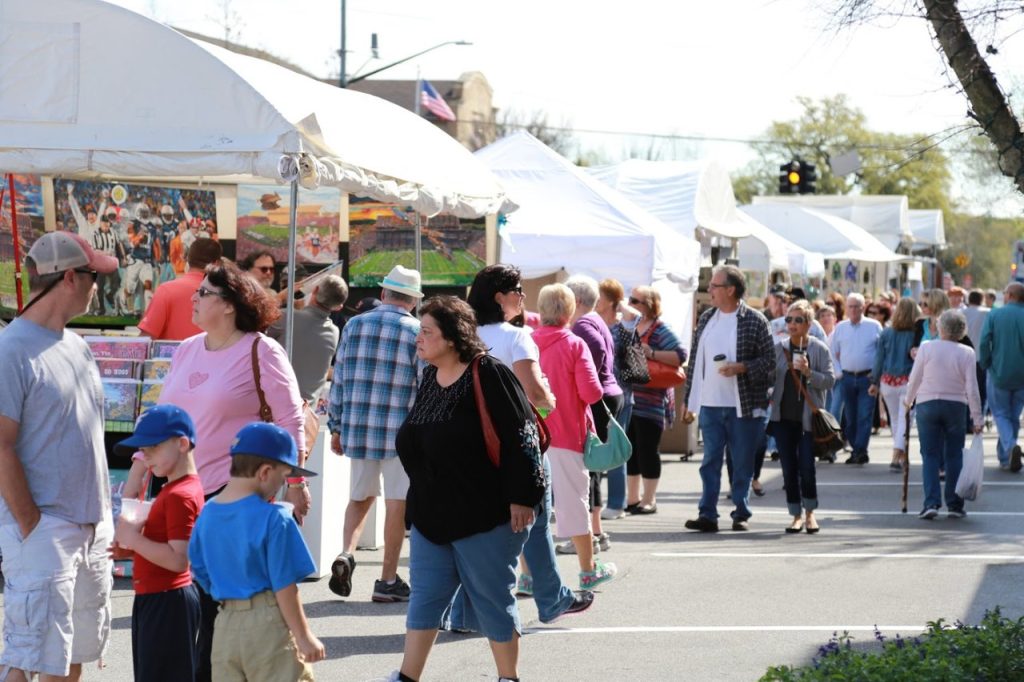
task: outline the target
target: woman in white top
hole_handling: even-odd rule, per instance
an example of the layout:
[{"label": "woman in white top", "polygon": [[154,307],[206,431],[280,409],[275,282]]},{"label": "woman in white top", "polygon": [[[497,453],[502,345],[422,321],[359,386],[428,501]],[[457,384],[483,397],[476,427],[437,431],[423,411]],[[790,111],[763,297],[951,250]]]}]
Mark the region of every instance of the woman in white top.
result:
[{"label": "woman in white top", "polygon": [[[478,323],[477,332],[490,354],[511,368],[523,387],[528,398],[543,414],[555,408],[555,399],[542,376],[539,364],[539,350],[528,328],[514,326],[509,321],[523,316],[523,295],[520,271],[512,265],[496,264],[485,268],[476,275],[467,298],[475,313]],[[549,623],[564,615],[583,611],[593,603],[593,593],[572,591],[562,580],[555,562],[555,549],[548,519],[552,502],[549,486],[542,508],[538,510],[520,561],[521,574],[518,581],[517,594],[534,596],[540,620]],[[455,631],[478,630],[475,615],[466,605],[461,590],[454,599],[448,625]],[[544,462],[546,479],[550,482],[550,467],[545,455]]]},{"label": "woman in white top", "polygon": [[976,362],[974,350],[960,343],[967,330],[966,318],[960,310],[947,310],[938,319],[939,339],[920,346],[908,381],[905,404],[908,409],[917,401],[916,414],[923,465],[924,506],[918,517],[925,519],[935,519],[942,504],[939,470],[944,463],[946,476],[945,493],[946,507],[950,518],[965,518],[964,500],[956,494],[955,489],[962,465],[962,456],[969,416],[973,433],[980,433],[983,424],[976,370]]}]

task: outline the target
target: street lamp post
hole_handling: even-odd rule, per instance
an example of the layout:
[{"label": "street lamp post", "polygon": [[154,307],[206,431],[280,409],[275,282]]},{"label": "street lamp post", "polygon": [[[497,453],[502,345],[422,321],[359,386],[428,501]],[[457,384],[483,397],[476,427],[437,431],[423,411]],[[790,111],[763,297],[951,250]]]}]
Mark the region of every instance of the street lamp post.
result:
[{"label": "street lamp post", "polygon": [[347,84],[352,84],[363,80],[369,77],[432,51],[448,45],[460,45],[464,46],[473,44],[472,42],[461,40],[455,41],[446,41],[425,49],[364,74],[345,81],[344,77],[341,79]]}]

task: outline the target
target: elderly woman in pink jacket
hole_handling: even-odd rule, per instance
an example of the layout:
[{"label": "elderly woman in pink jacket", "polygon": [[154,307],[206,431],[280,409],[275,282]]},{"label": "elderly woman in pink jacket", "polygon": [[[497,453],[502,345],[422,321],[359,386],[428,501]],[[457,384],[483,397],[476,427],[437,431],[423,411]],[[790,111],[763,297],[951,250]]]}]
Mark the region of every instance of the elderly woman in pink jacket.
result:
[{"label": "elderly woman in pink jacket", "polygon": [[589,405],[601,399],[603,391],[590,351],[584,341],[569,331],[568,326],[575,310],[575,295],[563,284],[552,284],[542,288],[539,295],[538,306],[542,326],[533,333],[533,338],[540,350],[540,365],[556,398],[557,408],[545,419],[551,433],[551,445],[547,453],[551,466],[552,490],[559,534],[571,537],[576,549],[580,567],[579,580],[580,590],[590,590],[613,579],[617,571],[615,564],[602,562],[594,557],[591,523],[588,506],[589,490],[589,473],[583,462],[583,450],[592,421]]}]

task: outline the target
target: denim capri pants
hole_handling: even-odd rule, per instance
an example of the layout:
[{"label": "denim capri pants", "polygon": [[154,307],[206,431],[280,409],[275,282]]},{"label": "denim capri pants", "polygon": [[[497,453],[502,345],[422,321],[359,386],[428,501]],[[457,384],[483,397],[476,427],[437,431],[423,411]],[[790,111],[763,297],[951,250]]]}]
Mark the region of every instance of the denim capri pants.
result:
[{"label": "denim capri pants", "polygon": [[433,630],[439,627],[444,613],[459,586],[477,618],[480,632],[490,640],[501,643],[511,641],[521,630],[517,601],[513,593],[517,578],[516,572],[518,559],[528,536],[526,530],[514,534],[508,522],[494,528],[445,544],[436,544],[427,539],[413,525],[410,536],[410,561],[411,595],[407,613],[406,628],[412,630]]}]

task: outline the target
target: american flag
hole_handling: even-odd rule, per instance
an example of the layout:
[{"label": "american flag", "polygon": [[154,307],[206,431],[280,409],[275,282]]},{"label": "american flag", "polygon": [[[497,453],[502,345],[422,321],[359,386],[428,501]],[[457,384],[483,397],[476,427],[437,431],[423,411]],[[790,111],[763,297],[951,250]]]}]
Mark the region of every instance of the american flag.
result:
[{"label": "american flag", "polygon": [[450,121],[456,121],[456,116],[452,110],[445,101],[431,85],[429,82],[424,80],[420,82],[420,102],[422,107],[441,120]]}]

